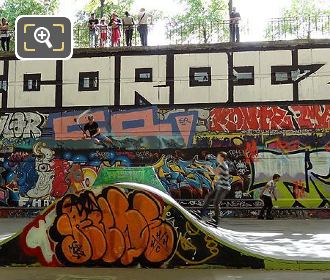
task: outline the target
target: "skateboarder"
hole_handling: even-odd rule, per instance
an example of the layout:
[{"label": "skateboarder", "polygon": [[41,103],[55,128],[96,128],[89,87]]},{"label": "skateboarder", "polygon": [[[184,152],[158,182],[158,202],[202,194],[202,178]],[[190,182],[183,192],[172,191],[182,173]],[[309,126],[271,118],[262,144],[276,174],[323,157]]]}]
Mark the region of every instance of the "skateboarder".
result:
[{"label": "skateboarder", "polygon": [[264,219],[264,213],[266,209],[266,219],[268,220],[272,220],[274,219],[271,213],[273,207],[272,198],[273,197],[276,202],[277,198],[275,192],[276,184],[279,180],[281,175],[277,174],[273,174],[273,179],[268,182],[262,189],[260,194],[260,198],[264,201],[264,205],[259,214],[258,219]]},{"label": "skateboarder", "polygon": [[220,210],[219,208],[221,200],[225,199],[225,198],[231,189],[229,170],[230,169],[225,161],[227,157],[227,153],[223,152],[218,152],[216,158],[217,164],[215,168],[208,166],[207,167],[210,172],[218,176],[218,180],[215,183],[214,189],[207,195],[201,212],[201,216],[204,221],[206,218],[206,210],[209,205],[211,201],[212,197],[214,197],[215,220],[217,225],[219,224],[219,218]]},{"label": "skateboarder", "polygon": [[[85,124],[84,129],[83,128],[84,133],[83,137],[84,139],[89,138],[93,139],[96,144],[105,146],[106,148],[108,143],[112,145],[113,143],[111,139],[101,134],[101,132],[97,122],[94,121],[94,119],[93,115],[88,115],[88,123]],[[87,133],[88,131],[88,135]]]}]

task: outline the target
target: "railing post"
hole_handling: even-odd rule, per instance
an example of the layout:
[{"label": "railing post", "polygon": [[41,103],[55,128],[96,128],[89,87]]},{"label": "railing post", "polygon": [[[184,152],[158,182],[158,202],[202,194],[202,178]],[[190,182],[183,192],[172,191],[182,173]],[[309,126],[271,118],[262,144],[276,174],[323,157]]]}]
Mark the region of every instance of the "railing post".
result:
[{"label": "railing post", "polygon": [[79,48],[80,44],[80,26],[78,26],[77,29],[77,38],[78,36],[77,41],[77,45]]},{"label": "railing post", "polygon": [[183,44],[183,32],[182,23],[180,26],[180,34],[181,40],[181,44]]},{"label": "railing post", "polygon": [[170,44],[172,44],[172,29],[170,24],[169,36],[170,42]]}]

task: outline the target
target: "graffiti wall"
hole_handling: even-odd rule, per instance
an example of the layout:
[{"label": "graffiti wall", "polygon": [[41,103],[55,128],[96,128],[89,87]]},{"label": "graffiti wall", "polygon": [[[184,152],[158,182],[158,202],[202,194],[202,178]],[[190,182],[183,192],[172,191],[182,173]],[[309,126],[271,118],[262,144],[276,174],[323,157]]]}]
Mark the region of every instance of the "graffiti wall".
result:
[{"label": "graffiti wall", "polygon": [[[274,45],[256,44],[236,47],[231,49],[222,45],[181,47],[133,50],[108,51],[93,53],[89,50],[76,52],[71,60],[63,61],[20,61],[8,55],[0,61],[0,206],[37,208],[49,206],[56,198],[90,189],[103,166],[153,166],[163,186],[176,199],[202,199],[214,186],[216,178],[208,172],[207,166],[215,166],[214,156],[219,151],[227,151],[232,186],[229,198],[241,200],[258,200],[261,187],[277,172],[283,177],[277,187],[278,199],[276,206],[283,208],[329,208],[330,188],[330,120],[329,89],[330,45],[324,41],[298,44],[284,41]],[[92,139],[82,133],[88,121],[88,115],[93,115],[100,134]]]},{"label": "graffiti wall", "polygon": [[[0,192],[0,202],[1,206],[26,207],[46,207],[56,199],[70,193],[74,194],[91,188],[101,168],[115,166],[153,166],[164,187],[176,199],[202,199],[212,189],[217,178],[210,174],[206,166],[214,166],[216,151],[227,151],[232,187],[229,198],[242,200],[247,199],[258,199],[260,188],[276,173],[281,174],[281,182],[277,185],[278,199],[276,206],[284,208],[298,207],[311,208],[320,208],[329,207],[330,189],[330,139],[329,135],[330,117],[330,105],[293,105],[288,106],[221,107],[186,109],[171,109],[159,108],[155,106],[117,111],[113,111],[109,108],[90,109],[83,111],[64,111],[52,113],[26,112],[6,113],[1,115]],[[82,130],[90,113],[94,116],[102,135],[112,139],[112,144],[97,143],[92,139],[84,139]]]}]

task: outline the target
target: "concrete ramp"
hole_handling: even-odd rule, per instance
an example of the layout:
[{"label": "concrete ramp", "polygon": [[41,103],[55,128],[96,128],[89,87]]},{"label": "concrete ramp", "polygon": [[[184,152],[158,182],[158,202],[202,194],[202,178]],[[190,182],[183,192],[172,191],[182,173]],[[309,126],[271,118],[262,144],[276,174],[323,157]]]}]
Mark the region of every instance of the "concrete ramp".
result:
[{"label": "concrete ramp", "polygon": [[293,270],[310,269],[330,269],[330,234],[318,236],[300,236],[294,240],[280,234],[250,233],[243,233],[210,226],[202,222],[183,208],[167,194],[153,187],[134,183],[118,183],[111,186],[100,187],[78,194],[69,194],[56,202],[16,235],[0,243],[0,265],[32,265],[55,266],[152,267],[171,268],[194,267],[229,267],[271,269],[289,269]]}]

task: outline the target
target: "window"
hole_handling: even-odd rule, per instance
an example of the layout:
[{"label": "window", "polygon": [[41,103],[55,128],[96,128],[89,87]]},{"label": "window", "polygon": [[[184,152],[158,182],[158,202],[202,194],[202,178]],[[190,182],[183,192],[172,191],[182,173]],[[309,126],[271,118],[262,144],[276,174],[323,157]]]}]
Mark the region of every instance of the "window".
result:
[{"label": "window", "polygon": [[254,67],[252,66],[243,66],[241,67],[234,67],[233,70],[233,77],[234,85],[237,86],[254,85]]},{"label": "window", "polygon": [[24,80],[23,87],[23,91],[40,91],[41,78],[41,74],[24,74]]},{"label": "window", "polygon": [[80,72],[79,75],[79,86],[78,90],[81,91],[98,91],[99,89],[99,73],[98,71],[96,72]]},{"label": "window", "polygon": [[190,87],[205,86],[211,86],[211,67],[201,67],[197,68],[190,68],[189,71],[189,85]]},{"label": "window", "polygon": [[5,91],[6,93],[7,89],[7,81],[4,76],[0,76],[0,91]]},{"label": "window", "polygon": [[300,65],[296,67],[292,66],[273,66],[271,67],[272,77],[272,84],[291,84],[295,82],[299,83],[302,80],[308,77],[312,74],[319,70],[320,68],[324,66],[324,64],[313,64],[309,65]]},{"label": "window", "polygon": [[152,72],[152,68],[136,68],[135,71],[135,82],[151,82],[153,81]]},{"label": "window", "polygon": [[271,68],[272,74],[271,72],[272,80],[272,84],[291,84],[295,81],[297,80],[299,71],[297,73],[297,69],[294,69],[293,66],[272,66]]}]

